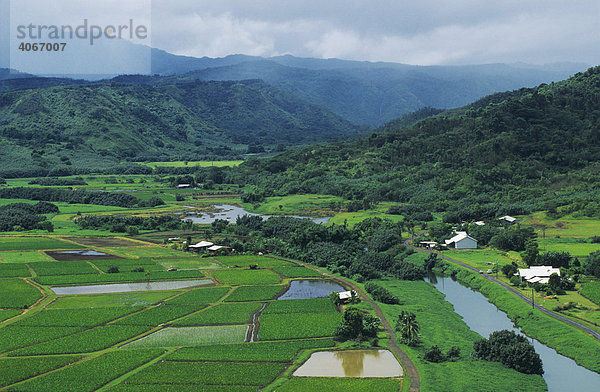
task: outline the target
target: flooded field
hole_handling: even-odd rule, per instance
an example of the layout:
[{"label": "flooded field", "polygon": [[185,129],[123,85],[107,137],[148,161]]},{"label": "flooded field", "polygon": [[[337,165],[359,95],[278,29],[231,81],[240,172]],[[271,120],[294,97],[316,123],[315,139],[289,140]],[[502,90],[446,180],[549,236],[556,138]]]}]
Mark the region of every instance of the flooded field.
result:
[{"label": "flooded field", "polygon": [[46,254],[58,261],[79,261],[113,259],[121,259],[122,257],[117,256],[93,250],[70,250],[66,251],[47,251]]},{"label": "flooded field", "polygon": [[111,237],[80,237],[82,238],[74,237],[67,237],[68,240],[82,245],[88,246],[111,247],[121,247],[138,246],[142,245],[141,243],[124,239]]},{"label": "flooded field", "polygon": [[294,280],[290,282],[290,288],[280,296],[277,300],[296,299],[301,299],[324,298],[328,297],[330,292],[335,291],[339,292],[345,290],[342,286],[330,280]]},{"label": "flooded field", "polygon": [[399,377],[403,375],[402,367],[390,351],[386,350],[349,350],[347,351],[333,351],[315,352],[311,356],[303,365],[294,372],[293,376],[310,377],[367,377],[382,378]]},{"label": "flooded field", "polygon": [[[181,219],[184,220],[190,220],[194,223],[203,224],[210,224],[218,219],[226,220],[231,223],[235,223],[237,218],[244,215],[260,216],[265,220],[274,215],[266,215],[253,213],[249,212],[243,208],[232,205],[224,204],[211,206],[218,211],[209,213],[190,214]],[[328,223],[331,217],[317,218],[302,216],[290,216],[295,218],[310,219],[316,223]]]},{"label": "flooded field", "polygon": [[119,284],[88,285],[84,286],[58,287],[51,287],[51,290],[58,295],[70,295],[93,294],[119,293],[126,292],[150,291],[173,290],[198,286],[206,286],[215,283],[209,279],[204,279],[202,280],[168,281],[162,282],[127,283]]}]

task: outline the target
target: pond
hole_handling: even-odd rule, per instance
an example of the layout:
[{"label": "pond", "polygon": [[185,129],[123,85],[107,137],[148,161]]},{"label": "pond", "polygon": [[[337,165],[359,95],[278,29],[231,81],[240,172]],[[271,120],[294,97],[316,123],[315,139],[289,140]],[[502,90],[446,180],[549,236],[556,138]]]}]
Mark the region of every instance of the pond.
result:
[{"label": "pond", "polygon": [[309,377],[373,377],[380,378],[399,377],[403,375],[402,367],[390,351],[386,350],[349,350],[347,351],[331,351],[317,352],[313,353],[307,361],[293,373],[294,376]]},{"label": "pond", "polygon": [[342,286],[330,280],[294,280],[290,282],[290,286],[277,300],[296,299],[301,299],[324,298],[328,297],[330,292],[335,291],[337,292],[346,290]]},{"label": "pond", "polygon": [[[515,328],[511,320],[482,294],[462,285],[449,277],[437,275],[431,275],[426,279],[435,286],[438,290],[446,295],[446,301],[452,303],[457,313],[462,316],[466,324],[474,331],[487,338],[494,331],[506,329],[521,333],[520,329]],[[600,375],[576,364],[573,360],[559,354],[554,350],[533,339],[528,338],[541,358],[545,372],[543,376],[550,391],[564,391],[575,390],[579,392],[595,392],[600,390]]]},{"label": "pond", "polygon": [[[223,204],[221,205],[213,205],[212,207],[216,209],[216,212],[208,213],[200,213],[186,216],[181,220],[190,220],[194,223],[201,224],[210,224],[218,219],[226,220],[231,223],[235,223],[236,219],[240,216],[246,215],[257,216],[261,216],[265,220],[275,215],[267,215],[252,213],[245,210],[244,208],[232,205]],[[286,216],[305,219],[309,219],[316,223],[329,223],[330,217],[315,218],[303,216],[285,215]],[[276,215],[280,217],[284,215]]]},{"label": "pond", "polygon": [[207,279],[201,280],[170,281],[156,282],[128,283],[93,285],[79,286],[61,287],[51,287],[51,290],[58,295],[70,295],[93,294],[116,293],[129,292],[150,291],[174,290],[198,286],[202,286],[214,284],[213,280]]}]

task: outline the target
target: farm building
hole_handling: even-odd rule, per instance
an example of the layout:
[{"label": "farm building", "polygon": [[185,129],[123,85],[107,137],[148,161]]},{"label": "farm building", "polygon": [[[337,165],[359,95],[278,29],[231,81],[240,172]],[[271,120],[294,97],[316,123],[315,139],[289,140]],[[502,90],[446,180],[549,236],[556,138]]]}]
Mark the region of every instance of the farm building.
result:
[{"label": "farm building", "polygon": [[507,216],[503,216],[497,219],[502,220],[503,220],[509,223],[514,223],[517,219],[514,217],[506,215]]},{"label": "farm building", "polygon": [[205,250],[214,245],[212,242],[204,241],[202,241],[198,243],[193,245],[189,245],[188,248],[191,250],[196,251],[200,251]]},{"label": "farm building", "polygon": [[541,283],[543,284],[548,283],[550,276],[554,273],[560,276],[560,268],[554,268],[551,266],[532,266],[527,269],[519,269],[518,274],[522,280],[531,283]]},{"label": "farm building", "polygon": [[191,188],[191,184],[178,184],[177,187],[179,189],[184,189]]},{"label": "farm building", "polygon": [[438,244],[437,242],[433,241],[421,241],[420,244],[422,247],[430,249],[434,249]]},{"label": "farm building", "polygon": [[447,240],[445,240],[445,244],[449,247],[453,246],[457,249],[477,249],[477,240],[469,236],[468,236],[467,232],[461,231],[457,231],[455,236]]},{"label": "farm building", "polygon": [[212,253],[216,253],[219,251],[224,251],[231,252],[232,250],[232,248],[230,247],[217,245],[213,245],[209,247],[208,246],[207,250]]},{"label": "farm building", "polygon": [[357,293],[353,290],[349,291],[338,292],[338,297],[340,300],[341,301],[345,303],[347,302],[351,302],[353,298],[357,297]]}]

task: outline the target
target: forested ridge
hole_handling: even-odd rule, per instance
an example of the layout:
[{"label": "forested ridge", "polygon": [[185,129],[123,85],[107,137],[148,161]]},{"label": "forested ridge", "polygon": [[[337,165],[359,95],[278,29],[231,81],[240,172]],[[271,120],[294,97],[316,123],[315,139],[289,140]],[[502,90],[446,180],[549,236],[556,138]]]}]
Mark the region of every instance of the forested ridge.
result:
[{"label": "forested ridge", "polygon": [[248,161],[238,169],[240,178],[268,194],[317,193],[339,195],[351,199],[386,200],[428,205],[429,210],[446,210],[459,204],[469,207],[502,203],[509,212],[540,207],[540,202],[550,209],[568,198],[569,202],[594,199],[599,193],[600,149],[600,66],[561,82],[490,96],[465,107],[426,118],[409,127],[394,128],[393,123],[357,141],[322,144],[287,152],[270,159]]}]

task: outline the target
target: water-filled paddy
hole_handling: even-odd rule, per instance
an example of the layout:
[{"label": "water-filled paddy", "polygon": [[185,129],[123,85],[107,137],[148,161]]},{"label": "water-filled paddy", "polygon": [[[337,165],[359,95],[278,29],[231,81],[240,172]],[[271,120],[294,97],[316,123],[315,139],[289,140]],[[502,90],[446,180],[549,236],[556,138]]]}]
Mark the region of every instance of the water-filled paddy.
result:
[{"label": "water-filled paddy", "polygon": [[56,260],[61,261],[77,261],[92,260],[115,259],[120,259],[121,257],[94,250],[76,250],[54,251],[47,251],[46,254]]},{"label": "water-filled paddy", "polygon": [[192,346],[233,343],[241,343],[245,340],[248,328],[248,325],[225,325],[223,326],[208,326],[186,327],[171,327],[165,328],[123,346],[125,348],[140,348],[163,347]]},{"label": "water-filled paddy", "polygon": [[53,287],[50,289],[58,295],[70,295],[93,294],[118,293],[123,292],[150,291],[173,290],[197,286],[203,286],[215,283],[209,279],[203,279],[201,280],[169,281],[161,282],[126,283],[120,284],[88,285],[82,286],[60,287]]},{"label": "water-filled paddy", "polygon": [[294,376],[309,377],[373,377],[380,378],[399,377],[403,375],[402,367],[390,351],[386,350],[349,350],[347,351],[326,351],[313,353],[309,359],[299,368],[294,372]]},{"label": "water-filled paddy", "polygon": [[290,288],[278,298],[279,300],[294,299],[302,299],[323,298],[328,297],[330,292],[335,291],[339,292],[345,290],[342,286],[330,280],[294,280],[290,282]]}]

